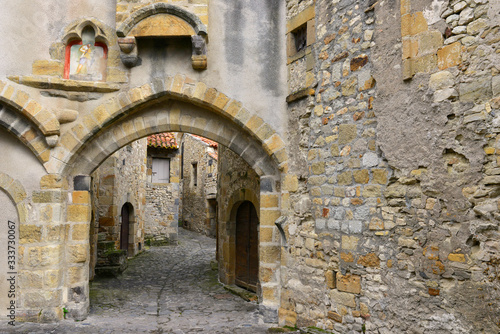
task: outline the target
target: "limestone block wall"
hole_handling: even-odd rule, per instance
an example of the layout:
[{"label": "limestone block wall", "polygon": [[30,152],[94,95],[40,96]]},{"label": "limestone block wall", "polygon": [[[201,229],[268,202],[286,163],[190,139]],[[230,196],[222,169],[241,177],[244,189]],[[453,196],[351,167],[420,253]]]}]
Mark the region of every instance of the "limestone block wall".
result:
[{"label": "limestone block wall", "polygon": [[203,233],[207,235],[215,236],[215,226],[211,226],[210,222],[213,221],[209,218],[210,212],[209,199],[214,199],[216,195],[216,190],[215,185],[218,173],[217,166],[217,160],[214,148],[197,137],[187,134],[182,137],[183,152],[182,161],[183,171],[182,188],[183,192],[182,199],[182,221],[184,226],[188,229]]}]

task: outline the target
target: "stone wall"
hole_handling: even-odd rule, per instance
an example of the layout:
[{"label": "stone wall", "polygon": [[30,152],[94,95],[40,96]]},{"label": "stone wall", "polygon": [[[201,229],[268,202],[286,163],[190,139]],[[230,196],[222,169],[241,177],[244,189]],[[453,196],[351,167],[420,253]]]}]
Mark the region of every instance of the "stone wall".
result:
[{"label": "stone wall", "polygon": [[[144,230],[146,199],[146,139],[142,139],[126,146],[113,154],[92,174],[92,199],[93,215],[95,223],[91,240],[97,243],[97,263],[99,263],[99,250],[104,251],[111,249],[120,249],[121,210],[125,203],[131,203],[133,210],[130,223],[128,256],[136,255],[142,249],[144,242]],[[100,234],[98,241],[96,234]]]},{"label": "stone wall", "polygon": [[[417,331],[450,332],[458,333],[498,331],[498,261],[495,254],[498,247],[497,192],[497,128],[495,110],[499,108],[498,89],[498,5],[483,1],[401,1],[401,4],[382,2],[316,1],[315,6],[316,41],[310,53],[314,56],[314,67],[295,66],[301,59],[289,58],[289,112],[298,118],[290,123],[289,142],[300,148],[291,154],[290,169],[299,176],[290,198],[294,215],[288,223],[288,254],[282,278],[280,321],[290,325],[307,326],[312,325],[341,332],[360,331],[385,333]],[[288,1],[289,23],[304,18],[307,8],[298,11],[295,1]],[[313,93],[294,95],[299,89],[314,88]],[[307,71],[314,71],[315,80],[308,80]],[[470,300],[482,300],[471,307]],[[307,158],[307,174],[303,166]]]},{"label": "stone wall", "polygon": [[217,191],[216,184],[218,172],[217,169],[217,159],[216,150],[211,146],[199,138],[185,133],[182,138],[182,159],[183,177],[182,182],[183,186],[182,205],[182,220],[183,224],[186,228],[212,236],[215,236],[215,229],[214,220],[210,218],[211,214],[211,209],[209,201],[215,199]]},{"label": "stone wall", "polygon": [[[147,154],[147,169],[148,179],[146,187],[145,228],[145,237],[153,242],[176,242],[177,238],[182,190],[179,182],[180,174],[180,153],[178,149],[169,149],[148,147]],[[152,161],[153,157],[170,158],[170,183],[152,183]]]},{"label": "stone wall", "polygon": [[[244,200],[251,201],[259,213],[260,201],[260,181],[259,177],[253,169],[242,159],[233,152],[224,146],[219,145],[217,204],[218,204],[218,247],[217,251],[219,263],[219,276],[221,281],[226,284],[234,284],[236,254],[235,253],[236,223],[235,221],[236,209]],[[271,231],[265,235],[260,234],[260,242],[272,241],[265,238],[272,238],[272,230],[263,229],[267,232]],[[261,271],[266,273],[266,268],[262,268]]]}]

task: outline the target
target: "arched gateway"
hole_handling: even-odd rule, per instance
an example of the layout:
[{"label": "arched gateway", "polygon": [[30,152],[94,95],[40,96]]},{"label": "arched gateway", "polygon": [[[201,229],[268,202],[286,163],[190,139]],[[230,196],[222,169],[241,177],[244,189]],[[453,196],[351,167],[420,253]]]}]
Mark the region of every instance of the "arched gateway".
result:
[{"label": "arched gateway", "polygon": [[[65,207],[61,224],[67,230],[65,242],[58,242],[61,250],[53,255],[60,261],[54,261],[51,269],[60,272],[55,285],[43,289],[43,293],[50,297],[50,303],[45,299],[21,300],[21,315],[27,320],[39,320],[40,314],[46,319],[60,319],[63,315],[61,309],[66,309],[71,317],[81,320],[87,316],[89,304],[88,292],[89,288],[89,230],[91,206],[89,193],[90,187],[89,175],[112,153],[131,142],[154,133],[174,131],[196,134],[218,142],[238,154],[254,169],[261,179],[261,197],[274,198],[274,206],[261,207],[259,212],[260,222],[259,229],[260,235],[277,234],[272,240],[280,240],[274,221],[282,215],[281,200],[285,191],[281,189],[281,179],[287,169],[287,156],[283,141],[270,125],[243,107],[241,103],[212,88],[181,75],[173,77],[159,78],[153,82],[121,93],[101,104],[90,113],[78,119],[70,129],[62,131],[60,140],[50,153],[50,158],[44,165],[49,174],[43,177],[41,182],[46,193],[52,194],[46,204]],[[276,319],[280,301],[279,281],[280,256],[281,248],[279,242],[259,242],[259,268],[266,268],[266,276],[259,275],[259,299],[268,319]],[[25,264],[24,270],[37,270]],[[24,249],[30,249],[31,244],[23,244]]]}]

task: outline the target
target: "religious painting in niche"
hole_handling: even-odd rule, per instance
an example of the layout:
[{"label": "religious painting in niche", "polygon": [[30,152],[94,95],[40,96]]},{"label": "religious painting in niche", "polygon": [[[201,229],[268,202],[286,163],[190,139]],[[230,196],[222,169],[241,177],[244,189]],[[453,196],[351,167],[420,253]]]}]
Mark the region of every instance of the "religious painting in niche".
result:
[{"label": "religious painting in niche", "polygon": [[66,58],[64,78],[66,79],[90,81],[106,81],[106,75],[107,47],[105,43],[95,42],[95,31],[90,27],[86,27],[82,33],[82,40],[71,41],[66,48]]}]

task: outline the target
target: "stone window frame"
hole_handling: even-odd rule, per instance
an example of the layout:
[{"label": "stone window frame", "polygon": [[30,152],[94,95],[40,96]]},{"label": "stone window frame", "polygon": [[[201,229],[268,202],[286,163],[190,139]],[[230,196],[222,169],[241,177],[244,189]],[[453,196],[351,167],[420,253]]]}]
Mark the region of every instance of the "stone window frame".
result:
[{"label": "stone window frame", "polygon": [[[303,57],[307,54],[311,53],[311,45],[316,42],[315,19],[315,6],[311,5],[287,21],[287,31],[286,35],[287,41],[287,63],[289,64]],[[306,30],[306,43],[305,48],[301,50],[297,50],[296,43],[296,36],[299,31],[305,28]]]}]

